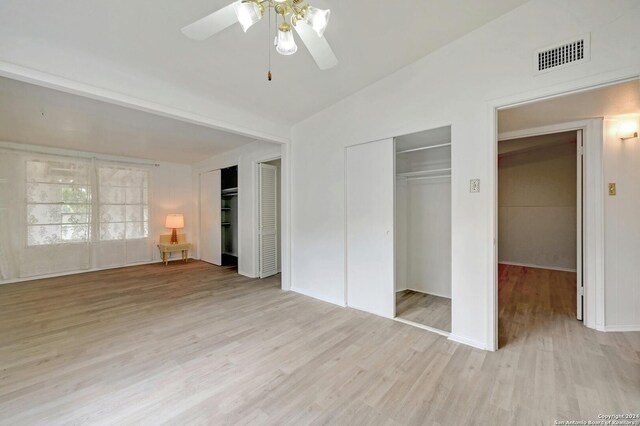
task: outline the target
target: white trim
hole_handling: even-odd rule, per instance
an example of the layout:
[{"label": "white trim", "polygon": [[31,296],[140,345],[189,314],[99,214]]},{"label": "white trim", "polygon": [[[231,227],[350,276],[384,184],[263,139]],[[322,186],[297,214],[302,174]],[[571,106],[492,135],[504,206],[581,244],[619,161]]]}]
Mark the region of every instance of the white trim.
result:
[{"label": "white trim", "polygon": [[269,133],[252,129],[236,124],[153,102],[75,81],[4,61],[0,61],[0,76],[96,100],[177,120],[239,135],[277,143],[289,143],[289,139]]},{"label": "white trim", "polygon": [[[20,283],[45,279],[61,277],[103,271],[108,270],[125,268],[153,264],[163,264],[162,260],[150,260],[152,261],[139,262],[116,266],[112,266],[100,268],[94,268],[83,270],[70,271],[58,273],[42,275],[37,275],[29,277],[12,279],[8,280],[0,281],[0,285]],[[190,257],[191,260],[198,260]]]},{"label": "white trim", "polygon": [[483,350],[490,350],[483,342],[472,339],[458,335],[450,334],[448,338],[448,340],[477,348]]},{"label": "white trim", "polygon": [[637,325],[619,325],[605,326],[601,328],[598,328],[599,331],[610,332],[636,332],[640,331],[640,324],[635,324]]},{"label": "white trim", "polygon": [[[289,289],[293,292],[325,302],[329,303],[345,308],[347,307],[345,303],[341,300],[330,298],[323,294],[312,291],[306,289],[298,288],[293,286]],[[369,313],[373,316],[374,314]]]},{"label": "white trim", "polygon": [[531,268],[551,270],[559,271],[577,273],[576,269],[569,268],[565,268],[553,266],[549,266],[530,264],[514,262],[510,262],[502,261],[498,260],[498,264]]},{"label": "white trim", "polygon": [[408,320],[399,317],[395,317],[394,320],[398,322],[412,326],[418,328],[438,334],[445,337],[450,337],[450,333],[445,331],[422,324]]}]

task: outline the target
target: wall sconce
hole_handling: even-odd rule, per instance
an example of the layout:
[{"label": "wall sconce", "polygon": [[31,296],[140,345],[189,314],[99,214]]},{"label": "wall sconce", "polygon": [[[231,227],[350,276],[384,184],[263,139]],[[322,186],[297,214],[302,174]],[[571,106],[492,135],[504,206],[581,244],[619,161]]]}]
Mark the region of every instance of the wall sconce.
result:
[{"label": "wall sconce", "polygon": [[618,130],[618,137],[622,140],[637,138],[638,136],[637,121],[628,121],[621,124]]},{"label": "wall sconce", "polygon": [[166,218],[165,227],[171,229],[172,229],[171,244],[177,244],[177,229],[181,229],[184,228],[184,218],[182,214],[169,214]]}]

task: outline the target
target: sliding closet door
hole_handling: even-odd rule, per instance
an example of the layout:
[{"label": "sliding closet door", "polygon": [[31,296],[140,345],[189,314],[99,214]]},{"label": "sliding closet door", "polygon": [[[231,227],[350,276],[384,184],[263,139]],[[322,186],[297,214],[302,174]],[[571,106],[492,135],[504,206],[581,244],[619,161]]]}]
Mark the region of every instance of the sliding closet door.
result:
[{"label": "sliding closet door", "polygon": [[347,260],[347,304],[351,307],[390,318],[395,317],[394,260],[394,189],[395,177],[394,166],[395,154],[393,138],[346,148],[346,184]]},{"label": "sliding closet door", "polygon": [[217,265],[222,265],[221,252],[221,171],[217,170],[200,174],[200,230],[201,260]]},{"label": "sliding closet door", "polygon": [[259,200],[258,204],[259,212],[259,262],[260,278],[265,278],[274,275],[278,273],[277,220],[278,209],[277,200],[277,167],[265,164],[258,164]]}]

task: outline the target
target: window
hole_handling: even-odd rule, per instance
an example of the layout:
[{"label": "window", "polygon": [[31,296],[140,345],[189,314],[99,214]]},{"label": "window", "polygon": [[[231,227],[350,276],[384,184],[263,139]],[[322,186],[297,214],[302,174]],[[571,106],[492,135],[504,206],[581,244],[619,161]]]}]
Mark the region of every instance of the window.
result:
[{"label": "window", "polygon": [[144,170],[114,167],[101,166],[97,169],[99,201],[99,237],[101,241],[148,238],[148,172]]},{"label": "window", "polygon": [[88,242],[91,238],[91,188],[89,174],[89,164],[85,163],[69,161],[43,161],[27,160],[26,165],[26,189],[27,245],[32,246],[79,242]]}]

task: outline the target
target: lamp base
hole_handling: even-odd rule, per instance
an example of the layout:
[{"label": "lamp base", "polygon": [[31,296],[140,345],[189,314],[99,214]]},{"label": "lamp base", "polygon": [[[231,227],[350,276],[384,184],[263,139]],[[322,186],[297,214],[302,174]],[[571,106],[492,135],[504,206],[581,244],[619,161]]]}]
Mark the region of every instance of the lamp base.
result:
[{"label": "lamp base", "polygon": [[172,231],[171,239],[170,243],[173,244],[177,244],[178,241],[177,236],[177,232],[176,228],[173,228]]}]

